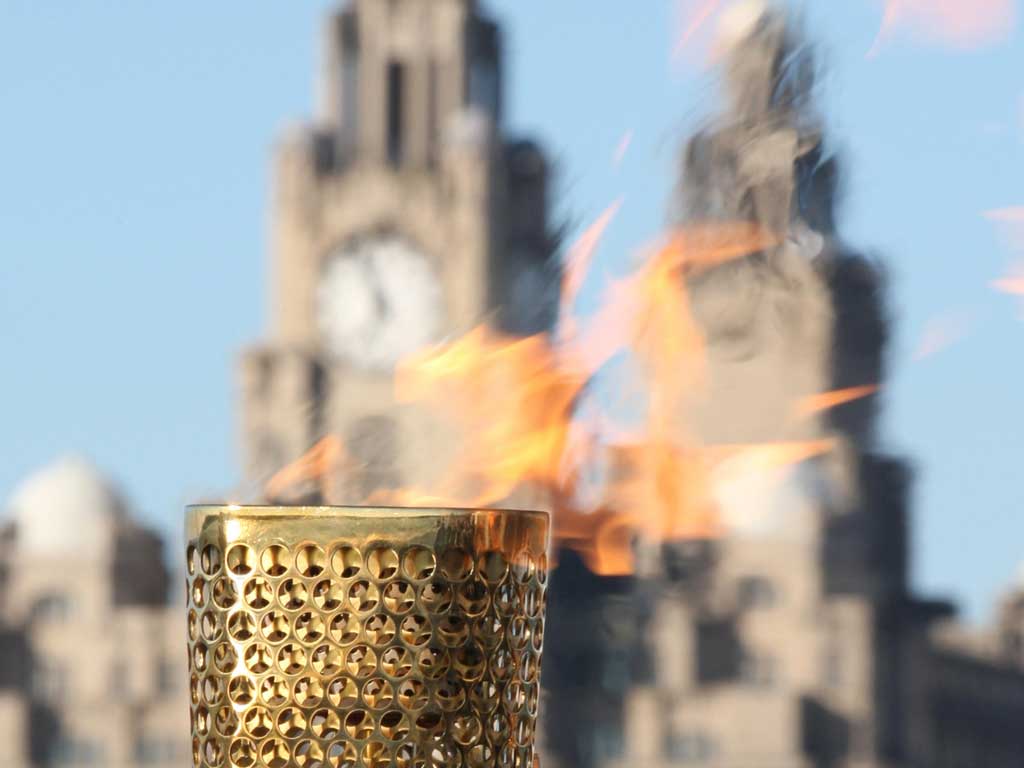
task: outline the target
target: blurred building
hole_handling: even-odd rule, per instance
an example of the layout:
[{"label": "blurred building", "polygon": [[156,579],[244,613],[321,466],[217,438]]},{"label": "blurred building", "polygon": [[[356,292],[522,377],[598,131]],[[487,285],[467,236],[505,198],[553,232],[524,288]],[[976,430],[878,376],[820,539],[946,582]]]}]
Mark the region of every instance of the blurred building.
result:
[{"label": "blurred building", "polygon": [[792,19],[760,2],[746,2],[725,15],[720,43],[725,111],[691,139],[684,153],[676,222],[749,221],[786,236],[777,247],[709,270],[688,280],[693,308],[706,336],[710,384],[705,405],[693,416],[705,443],[754,445],[831,439],[835,450],[781,471],[757,463],[718,466],[713,476],[725,536],[713,541],[637,542],[638,574],[628,581],[590,576],[570,555],[553,577],[544,675],[550,768],[664,768],[703,765],[725,768],[954,768],[1024,766],[1023,590],[1011,589],[991,630],[969,630],[954,621],[952,605],[915,596],[908,579],[912,472],[905,460],[880,453],[874,438],[878,396],[867,396],[816,414],[793,410],[809,394],[883,383],[887,333],[882,266],[847,249],[837,229],[838,162],[825,151],[822,122],[815,110],[814,60]]},{"label": "blurred building", "polygon": [[134,522],[120,496],[92,465],[75,457],[60,460],[24,480],[0,514],[0,764],[6,768],[44,768],[68,766],[181,768],[188,763],[187,679],[183,609],[169,603],[169,581],[159,537]]},{"label": "blurred building", "polygon": [[445,464],[444,427],[427,413],[398,405],[394,397],[394,366],[402,357],[445,338],[457,338],[486,319],[510,334],[537,332],[552,324],[557,288],[551,257],[554,245],[547,218],[548,163],[536,144],[507,138],[501,129],[503,78],[500,29],[469,0],[354,0],[330,18],[324,28],[320,113],[311,124],[298,126],[283,137],[276,152],[271,217],[271,327],[268,339],[243,353],[240,368],[243,470],[250,496],[261,496],[266,480],[328,433],[342,438],[350,460],[345,470],[331,473],[331,498],[362,499],[372,490],[425,485],[425,474]]}]

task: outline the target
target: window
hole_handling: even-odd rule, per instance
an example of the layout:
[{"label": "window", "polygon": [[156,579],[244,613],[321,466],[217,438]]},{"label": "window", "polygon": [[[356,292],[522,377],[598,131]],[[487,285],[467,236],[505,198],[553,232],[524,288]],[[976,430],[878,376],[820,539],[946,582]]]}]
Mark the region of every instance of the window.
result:
[{"label": "window", "polygon": [[43,597],[36,601],[31,610],[32,620],[42,623],[62,623],[68,620],[71,614],[71,605],[67,596],[60,594],[51,594]]},{"label": "window", "polygon": [[53,744],[51,754],[51,764],[55,766],[98,766],[105,765],[104,752],[101,746],[90,741],[65,737],[59,740]]},{"label": "window", "polygon": [[33,694],[38,699],[45,702],[55,702],[67,697],[69,690],[69,683],[66,670],[61,666],[43,661],[37,664],[33,670],[32,683]]},{"label": "window", "polygon": [[672,729],[667,736],[664,750],[667,757],[674,762],[687,763],[703,763],[709,761],[715,754],[714,746],[710,738],[704,733],[697,731],[681,731]]},{"label": "window", "polygon": [[751,685],[761,687],[770,687],[775,683],[777,674],[775,660],[769,656],[749,654],[744,657],[741,666],[741,679]]},{"label": "window", "polygon": [[402,164],[405,149],[404,144],[404,130],[405,70],[403,65],[397,62],[389,62],[387,76],[387,153],[388,161],[393,167]]},{"label": "window", "polygon": [[138,765],[148,765],[172,763],[178,760],[181,752],[178,748],[175,740],[171,739],[148,737],[142,737],[136,742],[135,751],[135,760]]},{"label": "window", "polygon": [[163,695],[173,694],[177,690],[178,676],[178,671],[172,663],[166,659],[161,659],[157,667],[156,684],[158,694]]},{"label": "window", "polygon": [[621,728],[607,723],[594,731],[594,753],[601,761],[611,759],[621,759],[625,753],[624,735]]},{"label": "window", "polygon": [[767,608],[775,604],[777,597],[774,585],[770,580],[759,576],[747,576],[740,579],[738,583],[738,598],[741,609]]}]

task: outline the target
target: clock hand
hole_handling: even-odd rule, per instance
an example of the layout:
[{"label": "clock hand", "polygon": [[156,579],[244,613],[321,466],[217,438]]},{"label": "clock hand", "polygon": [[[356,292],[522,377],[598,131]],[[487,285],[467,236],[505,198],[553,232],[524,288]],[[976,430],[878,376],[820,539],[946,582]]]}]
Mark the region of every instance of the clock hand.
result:
[{"label": "clock hand", "polygon": [[371,257],[367,260],[367,266],[372,287],[378,318],[382,318],[388,314],[388,304],[386,295],[383,287],[383,283],[376,260]]}]

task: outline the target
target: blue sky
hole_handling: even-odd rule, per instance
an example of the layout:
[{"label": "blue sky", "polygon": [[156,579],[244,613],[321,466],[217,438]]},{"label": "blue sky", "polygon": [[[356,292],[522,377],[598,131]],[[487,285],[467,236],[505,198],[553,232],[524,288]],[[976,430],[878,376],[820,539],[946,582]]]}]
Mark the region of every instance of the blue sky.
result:
[{"label": "blue sky", "polygon": [[[311,112],[319,19],[330,3],[147,3],[89,0],[72,3],[0,0],[0,178],[0,361],[0,500],[30,471],[65,452],[84,452],[118,480],[145,519],[176,533],[186,501],[230,487],[237,476],[233,365],[238,348],[260,337],[265,323],[267,169],[275,135]],[[891,274],[891,309],[898,328],[885,395],[885,446],[911,456],[919,472],[915,494],[915,577],[919,587],[960,597],[976,618],[1024,557],[1024,420],[1020,415],[1024,385],[1024,306],[988,286],[1010,265],[1014,253],[982,211],[1024,202],[1024,47],[1018,28],[1006,40],[975,50],[952,50],[901,35],[872,59],[865,58],[881,22],[881,5],[871,0],[815,0],[804,11],[829,71],[822,93],[834,146],[845,154],[847,173],[842,233],[851,244],[884,258]],[[665,218],[681,139],[714,107],[714,79],[689,55],[670,60],[679,27],[673,2],[493,0],[489,5],[506,24],[510,131],[542,139],[560,171],[558,213],[585,221],[621,195],[626,203],[603,244],[600,264],[609,268],[658,231]],[[963,338],[932,357],[917,362],[915,352],[929,327],[950,328]],[[635,136],[621,166],[613,168],[612,155],[626,130]]]}]

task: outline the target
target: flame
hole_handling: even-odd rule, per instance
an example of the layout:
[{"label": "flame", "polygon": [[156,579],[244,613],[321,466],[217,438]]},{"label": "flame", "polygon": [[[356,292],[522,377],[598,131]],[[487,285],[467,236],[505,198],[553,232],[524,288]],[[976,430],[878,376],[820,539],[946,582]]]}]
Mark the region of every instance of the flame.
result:
[{"label": "flame", "polygon": [[868,55],[873,58],[900,28],[908,28],[919,37],[945,46],[962,49],[976,48],[1005,39],[1012,30],[1016,20],[1015,0],[887,0],[880,29]]},{"label": "flame", "polygon": [[344,463],[347,457],[343,443],[337,436],[329,435],[320,440],[300,458],[275,473],[266,484],[265,494],[268,499],[282,498],[299,486],[306,483],[314,483],[322,493],[324,481]]},{"label": "flame", "polygon": [[966,313],[944,315],[932,318],[927,323],[914,355],[914,360],[921,361],[931,357],[960,341],[969,333],[972,318]]},{"label": "flame", "polygon": [[[706,377],[704,339],[691,313],[685,279],[699,271],[776,246],[782,237],[748,222],[701,223],[671,232],[642,250],[640,264],[630,273],[609,283],[599,309],[583,322],[568,322],[600,240],[619,208],[615,202],[584,232],[567,257],[561,297],[564,318],[557,334],[509,338],[484,325],[451,342],[418,352],[399,363],[393,383],[398,402],[430,411],[462,436],[453,460],[430,487],[375,491],[368,500],[373,503],[486,507],[504,503],[525,489],[546,499],[553,510],[553,537],[580,553],[588,567],[600,575],[633,573],[633,544],[637,535],[653,540],[718,537],[721,531],[711,474],[723,462],[740,455],[758,471],[773,471],[833,450],[832,441],[751,445],[703,446],[687,429],[685,415],[702,391]],[[614,356],[626,354],[637,363],[635,388],[642,396],[635,423],[616,425],[602,409],[591,419],[580,410],[593,383]],[[324,477],[349,461],[340,439],[330,436],[272,478],[266,493],[275,497],[300,484],[318,481],[325,493]],[[801,406],[809,413],[869,394],[876,389],[863,387],[817,396]],[[587,496],[585,479],[596,471],[598,492]]]},{"label": "flame", "polygon": [[722,5],[722,0],[703,0],[687,14],[686,8],[681,5],[683,24],[672,54],[674,59],[679,58],[687,47],[701,30],[706,27]]},{"label": "flame", "polygon": [[863,385],[814,395],[804,398],[796,404],[796,411],[799,416],[806,417],[867,397],[876,393],[879,389],[878,385]]},{"label": "flame", "polygon": [[1024,206],[1012,206],[983,212],[983,216],[996,224],[1001,236],[1013,251],[1024,251]]},{"label": "flame", "polygon": [[625,131],[618,142],[613,157],[613,167],[618,168],[622,163],[634,139],[634,131],[632,129]]}]

